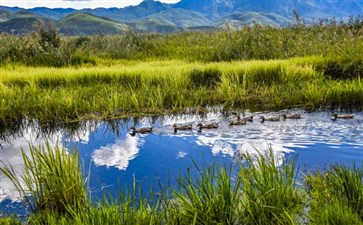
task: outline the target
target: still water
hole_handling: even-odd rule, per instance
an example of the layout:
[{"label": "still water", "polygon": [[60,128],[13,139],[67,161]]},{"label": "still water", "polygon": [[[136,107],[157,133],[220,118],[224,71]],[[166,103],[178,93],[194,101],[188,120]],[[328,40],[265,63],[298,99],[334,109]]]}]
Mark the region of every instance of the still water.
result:
[{"label": "still water", "polygon": [[[216,112],[203,115],[189,115],[150,117],[109,122],[88,121],[72,131],[65,129],[58,129],[49,133],[45,136],[39,133],[39,127],[33,125],[21,130],[18,134],[7,137],[6,141],[2,141],[0,151],[1,161],[0,166],[12,165],[15,171],[22,171],[21,147],[27,154],[29,143],[37,144],[44,144],[47,138],[53,146],[56,142],[66,147],[69,152],[78,151],[85,169],[86,177],[90,171],[90,187],[93,197],[102,197],[104,193],[110,193],[116,195],[120,189],[130,187],[135,179],[146,192],[151,186],[157,190],[160,183],[173,186],[178,175],[186,174],[187,168],[193,168],[193,161],[200,165],[214,163],[234,166],[241,154],[246,153],[254,154],[258,151],[267,151],[271,147],[280,163],[285,158],[298,157],[297,163],[301,171],[327,168],[331,164],[352,165],[353,162],[359,166],[363,165],[363,112],[356,112],[353,120],[331,120],[331,112],[317,112],[309,113],[297,111],[303,115],[301,120],[282,120],[278,122],[271,122],[259,123],[258,115],[276,115],[276,113],[254,113],[254,122],[241,126],[229,126],[228,122],[235,116],[224,116],[220,113]],[[23,207],[17,202],[18,196],[11,183],[0,172],[0,215],[11,212],[19,214],[25,214]],[[200,122],[218,122],[220,128],[198,132],[196,127],[191,131],[179,131],[175,134],[172,127],[173,123],[184,124],[192,123],[194,128]],[[137,134],[133,137],[128,133],[131,126],[141,127],[153,126],[153,134]],[[247,112],[245,116],[252,115]]]}]

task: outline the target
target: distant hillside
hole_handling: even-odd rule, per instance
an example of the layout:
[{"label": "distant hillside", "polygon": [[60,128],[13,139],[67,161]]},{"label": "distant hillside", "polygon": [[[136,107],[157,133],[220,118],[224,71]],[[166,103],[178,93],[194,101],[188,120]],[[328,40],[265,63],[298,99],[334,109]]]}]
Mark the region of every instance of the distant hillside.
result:
[{"label": "distant hillside", "polygon": [[251,11],[252,12],[275,13],[285,17],[292,15],[292,11],[296,9],[301,16],[310,18],[329,17],[345,17],[352,15],[363,14],[363,0],[204,0],[200,1],[192,0],[182,0],[175,5],[176,8],[183,8],[188,10],[192,10],[204,13],[208,15],[217,17],[235,13],[236,11],[243,12]]},{"label": "distant hillside", "polygon": [[51,19],[45,18],[38,15],[32,13],[26,10],[22,10],[17,12],[13,12],[3,11],[4,10],[0,11],[0,17],[3,18],[7,17],[6,18],[5,20],[0,20],[0,32],[2,32],[14,34],[22,34],[31,32],[35,30],[41,26],[52,21]]},{"label": "distant hillside", "polygon": [[221,19],[215,24],[217,27],[221,27],[230,26],[238,28],[252,25],[255,23],[261,25],[278,27],[279,26],[288,26],[291,21],[285,17],[280,16],[280,15],[272,13],[268,13],[246,12],[240,12],[238,13],[231,14],[227,16],[226,16]]},{"label": "distant hillside", "polygon": [[67,16],[64,18],[56,22],[56,24],[59,29],[61,33],[68,35],[83,35],[104,34],[120,34],[126,31],[129,27],[124,23],[114,21],[110,19],[98,17],[91,14],[81,12],[77,12]]},{"label": "distant hillside", "polygon": [[213,22],[204,15],[200,13],[188,10],[180,9],[169,8],[162,12],[153,14],[148,17],[148,19],[153,18],[154,18],[172,23],[175,27],[183,28],[201,26],[208,26],[212,25]]},{"label": "distant hillside", "polygon": [[137,31],[146,32],[150,32],[167,33],[174,32],[180,30],[179,28],[169,21],[158,18],[149,18],[139,21],[134,21],[126,23],[131,27]]},{"label": "distant hillside", "polygon": [[46,17],[54,20],[58,20],[68,15],[77,11],[77,10],[70,8],[57,8],[51,9],[44,7],[39,7],[28,10],[33,13],[34,13],[43,17]]},{"label": "distant hillside", "polygon": [[3,22],[8,20],[12,18],[11,17],[12,13],[8,11],[4,10],[0,10],[0,22]]},{"label": "distant hillside", "polygon": [[130,6],[123,8],[109,8],[85,9],[80,11],[91,13],[97,16],[107,17],[115,19],[122,21],[135,21],[142,20],[151,15],[155,13],[159,13],[171,7],[167,4],[165,4],[158,1],[150,0],[145,0],[136,6]]}]

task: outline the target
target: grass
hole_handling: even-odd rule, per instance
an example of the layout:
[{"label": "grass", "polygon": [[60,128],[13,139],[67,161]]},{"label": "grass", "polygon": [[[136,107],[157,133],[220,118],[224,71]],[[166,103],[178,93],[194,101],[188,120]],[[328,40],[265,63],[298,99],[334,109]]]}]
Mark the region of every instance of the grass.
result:
[{"label": "grass", "polygon": [[[25,119],[38,121],[43,124],[75,121],[96,118],[110,118],[141,114],[156,114],[180,111],[196,106],[219,105],[239,107],[246,104],[255,105],[265,109],[272,108],[300,107],[319,108],[355,108],[361,111],[363,103],[363,88],[361,64],[356,64],[356,70],[348,69],[350,79],[343,79],[327,72],[332,71],[326,67],[334,60],[318,56],[307,58],[295,58],[283,60],[218,62],[214,63],[189,62],[175,60],[142,62],[136,61],[103,61],[101,65],[78,68],[71,67],[61,68],[44,67],[8,66],[1,67],[0,88],[0,121],[4,124]],[[335,65],[340,65],[343,59],[335,59]]]},{"label": "grass", "polygon": [[[198,173],[193,174],[188,170],[186,174],[178,178],[179,188],[167,187],[159,192],[144,193],[135,183],[128,192],[120,191],[119,197],[105,195],[104,199],[92,200],[83,178],[77,153],[69,154],[62,148],[51,148],[49,144],[45,147],[32,147],[30,156],[22,155],[25,162],[25,168],[20,177],[15,175],[11,168],[5,168],[1,171],[9,177],[21,194],[25,196],[27,205],[33,209],[27,220],[27,224],[308,224],[363,224],[362,204],[363,200],[363,168],[338,166],[333,166],[331,170],[318,172],[306,175],[306,186],[299,185],[296,176],[299,172],[295,165],[295,160],[285,161],[280,165],[271,150],[268,154],[260,153],[254,156],[248,155],[241,156],[241,161],[237,169],[228,168],[214,164],[200,167],[195,164]],[[0,219],[1,224],[20,224],[17,220],[12,217]]]},{"label": "grass", "polygon": [[359,168],[354,165],[350,168],[339,166],[334,166],[329,170],[322,173],[317,171],[314,175],[311,174],[307,176],[307,183],[309,188],[309,192],[312,200],[311,209],[309,215],[313,224],[363,224],[363,168]]},{"label": "grass", "polygon": [[327,57],[359,57],[363,49],[363,45],[361,40],[363,19],[358,16],[346,22],[333,20],[321,20],[305,26],[300,23],[283,28],[255,26],[238,29],[231,29],[203,32],[199,31],[179,32],[172,34],[139,33],[129,30],[123,35],[97,35],[86,37],[61,37],[50,28],[44,28],[42,32],[35,33],[20,37],[8,35],[0,35],[0,64],[21,64],[31,66],[54,66],[59,67],[73,65],[77,66],[95,63],[96,59],[120,59],[149,61],[154,60],[167,60],[172,59],[186,61],[198,61],[209,62],[243,60],[259,60],[282,59],[320,55]]},{"label": "grass", "polygon": [[69,155],[64,148],[58,146],[52,147],[47,143],[45,147],[36,147],[30,146],[30,155],[28,156],[22,150],[22,158],[24,162],[24,170],[20,176],[15,173],[12,167],[5,167],[0,169],[12,182],[26,202],[32,212],[45,210],[62,215],[68,211],[68,208],[77,209],[82,208],[85,203],[87,198],[85,181],[81,173],[78,157],[78,154]]}]

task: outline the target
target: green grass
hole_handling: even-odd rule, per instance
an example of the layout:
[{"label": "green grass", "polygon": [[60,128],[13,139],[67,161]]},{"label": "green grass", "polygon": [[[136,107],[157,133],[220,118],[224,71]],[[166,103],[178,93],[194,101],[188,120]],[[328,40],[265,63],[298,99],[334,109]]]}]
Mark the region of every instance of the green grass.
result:
[{"label": "green grass", "polygon": [[241,182],[243,187],[243,200],[242,202],[244,210],[240,220],[244,224],[296,224],[302,216],[304,204],[304,191],[297,187],[295,176],[295,161],[289,162],[284,162],[280,168],[271,150],[268,155],[261,153],[254,159],[248,155],[246,156],[247,164],[242,165],[240,169]]},{"label": "green grass", "polygon": [[[271,150],[268,154],[261,153],[254,156],[248,155],[243,155],[237,168],[228,168],[214,164],[208,166],[194,164],[197,172],[192,174],[190,170],[178,178],[178,188],[166,186],[159,192],[155,192],[151,188],[150,193],[143,193],[136,183],[127,191],[121,191],[119,196],[107,196],[98,200],[92,199],[83,177],[77,153],[67,154],[64,148],[53,148],[48,145],[44,147],[32,147],[30,156],[22,155],[26,165],[20,177],[15,175],[11,168],[1,169],[10,179],[17,188],[21,195],[26,196],[25,203],[34,210],[27,219],[27,224],[131,224],[252,224],[363,224],[362,204],[363,200],[363,168],[335,166],[330,170],[307,175],[305,187],[295,178],[299,171],[295,166],[295,160],[285,161],[280,165]],[[20,224],[12,217],[0,219],[1,224]]]},{"label": "green grass", "polygon": [[[98,66],[57,68],[47,67],[5,66],[0,68],[0,121],[5,124],[24,119],[35,120],[43,123],[66,122],[98,118],[111,118],[142,114],[155,114],[182,111],[190,107],[223,105],[227,107],[241,107],[245,105],[256,105],[263,109],[294,107],[325,108],[352,107],[361,110],[363,103],[363,86],[360,64],[353,64],[358,60],[352,59],[352,65],[356,65],[356,70],[349,69],[350,79],[332,78],[333,74],[329,74],[327,67],[334,60],[317,56],[306,58],[296,58],[285,60],[217,62],[216,63],[188,62],[175,60],[142,62],[136,61],[101,61]],[[342,62],[337,58],[334,65],[338,65]]]},{"label": "green grass", "polygon": [[[77,66],[93,62],[97,59],[120,59],[149,61],[154,60],[166,60],[201,61],[205,62],[243,60],[253,60],[286,59],[296,57],[305,57],[319,55],[326,57],[351,58],[361,57],[363,46],[361,39],[362,18],[357,17],[348,22],[327,21],[306,26],[299,24],[283,28],[257,26],[204,32],[199,31],[179,32],[172,34],[157,34],[153,33],[145,34],[128,31],[121,35],[97,35],[89,37],[62,37],[58,46],[49,47],[55,39],[44,39],[44,34],[31,34],[21,37],[6,35],[0,35],[0,64],[20,64],[32,66],[55,66],[59,67],[73,65]],[[103,23],[106,30],[126,30],[125,24],[117,24],[112,21],[106,21],[99,18],[92,18],[90,21]],[[151,17],[137,28],[142,29],[146,26],[159,24],[160,20]],[[64,22],[70,19],[74,19],[83,24],[82,18],[90,15],[73,14],[70,18],[65,18]],[[90,28],[79,28],[85,33],[89,32]],[[167,22],[163,21],[165,29],[170,29]],[[159,30],[163,27],[156,25],[155,29]],[[71,33],[78,28],[72,27]],[[196,21],[200,18],[196,16]]]},{"label": "green grass", "polygon": [[322,173],[317,171],[314,175],[311,174],[307,176],[307,183],[311,199],[311,209],[309,215],[313,224],[363,224],[363,167],[359,168],[355,166],[348,168],[340,166],[334,166],[329,170]]},{"label": "green grass", "polygon": [[22,158],[24,162],[24,170],[19,177],[14,171],[12,167],[5,167],[0,169],[12,182],[19,192],[20,196],[24,197],[27,204],[32,212],[46,210],[61,215],[68,212],[68,208],[77,209],[82,208],[87,201],[85,180],[82,175],[78,158],[78,154],[69,155],[64,148],[57,147],[53,148],[48,142],[45,147],[36,147],[30,146],[30,154],[28,157],[22,150]]}]

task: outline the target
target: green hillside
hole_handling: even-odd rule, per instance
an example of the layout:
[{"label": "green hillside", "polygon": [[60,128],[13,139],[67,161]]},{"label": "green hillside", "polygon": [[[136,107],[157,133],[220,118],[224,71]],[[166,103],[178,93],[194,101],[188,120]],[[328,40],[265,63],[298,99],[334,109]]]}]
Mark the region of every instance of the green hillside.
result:
[{"label": "green hillside", "polygon": [[26,10],[18,11],[20,12],[12,13],[1,9],[0,14],[0,32],[2,32],[14,34],[23,34],[35,31],[37,28],[43,25],[52,21],[51,19],[45,18],[32,13]]},{"label": "green hillside", "polygon": [[174,32],[179,30],[179,28],[177,27],[171,22],[164,19],[158,18],[149,18],[139,21],[129,22],[128,25],[137,31],[146,32],[152,32],[165,33]]},{"label": "green hillside", "polygon": [[64,18],[56,22],[57,27],[58,27],[60,32],[66,35],[83,35],[104,34],[121,34],[127,30],[128,26],[124,23],[119,22],[106,18],[99,17],[86,13],[77,12],[67,16]]},{"label": "green hillside", "polygon": [[203,26],[210,26],[213,22],[202,14],[197,12],[181,9],[170,8],[162,12],[153,14],[147,18],[156,18],[164,21],[169,22],[177,27],[182,28],[194,27]]},{"label": "green hillside", "polygon": [[0,22],[2,22],[6,21],[11,18],[12,13],[8,11],[4,10],[0,10]]},{"label": "green hillside", "polygon": [[273,13],[267,13],[247,12],[239,12],[241,13],[236,13],[226,16],[219,20],[216,24],[217,27],[223,27],[227,25],[230,26],[238,28],[245,26],[250,26],[254,24],[258,24],[264,26],[275,26],[273,27],[285,26],[289,24],[290,20],[286,18]]}]

